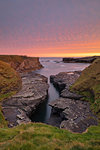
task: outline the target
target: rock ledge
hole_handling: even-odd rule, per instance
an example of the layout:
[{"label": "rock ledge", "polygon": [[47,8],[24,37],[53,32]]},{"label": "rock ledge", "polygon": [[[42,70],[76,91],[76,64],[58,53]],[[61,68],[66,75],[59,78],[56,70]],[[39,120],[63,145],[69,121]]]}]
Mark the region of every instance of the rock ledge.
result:
[{"label": "rock ledge", "polygon": [[[58,90],[59,90],[60,94],[60,98],[56,100],[49,103],[49,104],[52,108],[52,112],[51,117],[49,123],[49,124],[57,126],[61,128],[67,129],[73,132],[76,132],[81,133],[85,131],[89,126],[93,125],[97,125],[97,120],[96,116],[94,116],[90,109],[89,103],[81,100],[82,96],[75,93],[70,92],[70,88],[69,87],[77,80],[81,73],[80,71],[76,71],[74,72],[66,72],[60,73],[54,76],[51,76],[50,79],[51,81]],[[55,118],[57,123],[57,118],[58,116],[59,123],[55,124]],[[56,117],[54,117],[55,115]]]},{"label": "rock ledge", "polygon": [[36,110],[37,106],[41,103],[47,98],[48,92],[48,87],[49,87],[47,82],[47,78],[41,75],[37,74],[30,72],[32,73],[27,73],[21,74],[22,82],[22,89],[15,95],[8,99],[5,99],[2,103],[2,108],[5,119],[8,121],[8,126],[11,127],[15,126],[22,123],[26,123],[31,121],[29,116]]}]

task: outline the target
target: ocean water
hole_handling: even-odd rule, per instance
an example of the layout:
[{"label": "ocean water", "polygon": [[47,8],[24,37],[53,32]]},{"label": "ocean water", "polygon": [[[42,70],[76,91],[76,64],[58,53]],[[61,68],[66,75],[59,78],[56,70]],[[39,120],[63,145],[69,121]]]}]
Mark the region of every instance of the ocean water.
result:
[{"label": "ocean water", "polygon": [[48,79],[49,88],[48,93],[48,97],[46,101],[42,104],[41,104],[37,110],[31,117],[32,122],[40,122],[47,123],[50,117],[51,112],[51,108],[48,104],[49,102],[54,100],[58,98],[59,98],[59,93],[54,87],[52,83],[50,83],[50,75],[55,75],[59,73],[59,72],[63,72],[76,71],[82,70],[89,66],[91,64],[83,63],[64,63],[62,62],[62,58],[58,58],[52,57],[54,58],[47,57],[49,58],[45,57],[47,58],[40,58],[40,60],[41,64],[45,67],[41,69],[36,71],[35,72],[42,75],[46,76]]}]

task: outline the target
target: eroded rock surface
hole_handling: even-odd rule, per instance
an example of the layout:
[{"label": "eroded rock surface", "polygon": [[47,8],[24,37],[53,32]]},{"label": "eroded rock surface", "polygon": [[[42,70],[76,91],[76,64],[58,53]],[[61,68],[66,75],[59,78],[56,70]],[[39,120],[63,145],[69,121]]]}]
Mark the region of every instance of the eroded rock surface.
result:
[{"label": "eroded rock surface", "polygon": [[29,115],[34,112],[39,104],[43,102],[47,97],[48,93],[48,87],[47,78],[41,75],[33,73],[26,73],[22,74],[21,73],[22,83],[22,89],[15,95],[8,99],[4,100],[2,104],[3,112],[3,113],[5,117],[8,122],[8,124],[10,127],[23,123],[30,122]]},{"label": "eroded rock surface", "polygon": [[[50,102],[50,104],[49,104],[52,108],[52,114],[50,119],[49,124],[53,124],[54,126],[54,118],[57,120],[57,117],[58,116],[58,120],[60,120],[59,117],[61,118],[61,122],[59,123],[59,127],[62,128],[70,130],[74,132],[78,132],[81,133],[85,131],[90,125],[97,125],[97,120],[96,116],[94,116],[90,109],[89,103],[81,100],[82,96],[75,93],[70,92],[70,88],[69,87],[77,80],[81,73],[80,71],[77,71],[73,72],[67,72],[59,73],[58,75],[52,76],[50,77],[51,81],[58,90],[59,90],[60,94],[60,98],[54,101]],[[56,117],[54,117],[53,117],[53,114],[56,115]],[[55,126],[58,126],[58,124],[56,125],[55,123]]]}]

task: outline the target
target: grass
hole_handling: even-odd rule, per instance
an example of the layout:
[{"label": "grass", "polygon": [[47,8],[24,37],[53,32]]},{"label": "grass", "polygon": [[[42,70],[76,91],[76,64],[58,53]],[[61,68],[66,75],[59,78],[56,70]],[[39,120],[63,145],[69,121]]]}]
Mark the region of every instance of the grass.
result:
[{"label": "grass", "polygon": [[91,105],[91,107],[94,113],[98,114],[98,116],[100,116],[99,111],[100,113],[100,59],[95,60],[89,67],[88,67],[83,71],[81,75],[75,83],[71,88],[72,91],[75,91],[85,96],[84,100],[89,101]]},{"label": "grass", "polygon": [[3,99],[8,97],[16,93],[21,87],[21,79],[17,72],[12,68],[11,67],[10,65],[4,62],[0,61],[0,100],[4,100]]},{"label": "grass", "polygon": [[7,126],[7,122],[4,117],[2,113],[2,109],[0,105],[0,128],[8,127]]},{"label": "grass", "polygon": [[3,150],[34,150],[32,149],[39,150],[99,150],[100,148],[100,129],[98,126],[89,128],[88,132],[81,134],[74,134],[66,130],[61,129],[47,125],[40,123],[31,123],[27,124],[23,124],[12,129],[2,128],[0,130],[0,148]]},{"label": "grass", "polygon": [[[21,79],[17,72],[12,68],[11,67],[10,65],[4,62],[0,61],[0,101],[1,101],[6,98],[8,98],[15,94],[21,87]],[[0,105],[0,127],[3,127],[7,126],[7,123],[4,118],[2,113],[2,109]]]}]

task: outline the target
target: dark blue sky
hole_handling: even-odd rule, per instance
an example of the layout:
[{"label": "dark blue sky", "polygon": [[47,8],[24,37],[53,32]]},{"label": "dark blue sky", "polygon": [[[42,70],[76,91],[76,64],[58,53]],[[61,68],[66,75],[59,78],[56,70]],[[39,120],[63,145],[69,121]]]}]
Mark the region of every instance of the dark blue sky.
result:
[{"label": "dark blue sky", "polygon": [[51,56],[58,54],[77,53],[100,53],[100,0],[0,0],[0,54],[25,54],[37,56],[44,56],[48,55]]}]

